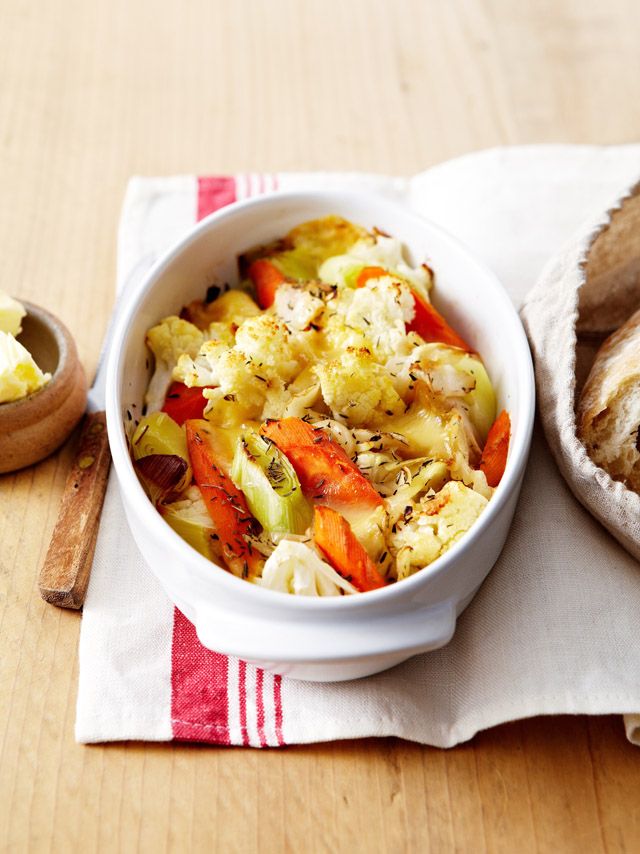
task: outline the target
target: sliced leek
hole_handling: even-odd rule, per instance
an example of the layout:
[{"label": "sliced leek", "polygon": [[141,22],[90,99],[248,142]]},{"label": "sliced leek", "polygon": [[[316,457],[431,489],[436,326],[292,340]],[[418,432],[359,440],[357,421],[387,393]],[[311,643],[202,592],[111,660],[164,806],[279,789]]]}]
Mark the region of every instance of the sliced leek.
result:
[{"label": "sliced leek", "polygon": [[464,354],[459,357],[455,366],[457,370],[466,372],[474,381],[473,386],[463,399],[463,403],[467,406],[470,419],[478,432],[479,443],[483,445],[486,440],[489,430],[496,416],[496,399],[495,392],[482,361],[477,356],[470,354]]},{"label": "sliced leek", "polygon": [[169,498],[178,494],[185,488],[185,480],[188,464],[182,457],[174,454],[151,454],[135,460],[134,467],[142,479],[145,487],[153,503],[158,504]]},{"label": "sliced leek", "polygon": [[184,541],[209,560],[213,560],[216,556],[219,560],[219,551],[212,548],[215,533],[212,528],[208,531],[202,527],[181,517],[181,516],[169,513],[163,513],[163,518],[170,526]]},{"label": "sliced leek", "polygon": [[300,534],[310,525],[313,517],[312,509],[304,497],[296,473],[288,460],[272,442],[249,430],[237,444],[230,476],[235,484],[244,494],[250,510],[266,531]]},{"label": "sliced leek", "polygon": [[318,274],[321,281],[333,285],[355,288],[358,277],[366,265],[362,260],[354,258],[349,255],[340,255],[328,258],[321,266]]},{"label": "sliced leek", "polygon": [[[177,493],[181,492],[191,483],[193,475],[188,450],[185,431],[170,416],[163,412],[154,412],[142,417],[131,439],[131,449],[134,460],[137,462],[146,457],[157,455],[177,456],[186,462],[182,477],[176,483],[173,491]],[[144,477],[145,470],[157,473],[158,469],[149,463],[143,465],[141,473]]]}]

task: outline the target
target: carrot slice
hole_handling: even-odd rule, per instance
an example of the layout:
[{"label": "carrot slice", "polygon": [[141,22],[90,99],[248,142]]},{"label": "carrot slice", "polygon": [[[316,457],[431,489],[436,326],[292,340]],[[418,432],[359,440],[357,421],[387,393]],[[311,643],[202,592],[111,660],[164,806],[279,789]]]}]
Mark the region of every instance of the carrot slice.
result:
[{"label": "carrot slice", "polygon": [[[413,289],[410,290],[414,298],[415,315],[413,319],[406,327],[406,332],[415,331],[428,343],[441,343],[460,348],[468,352],[474,352],[467,344],[449,325],[430,303],[420,294]],[[356,287],[363,287],[372,279],[377,279],[391,274],[380,267],[370,266],[362,269],[356,280]]]},{"label": "carrot slice", "polygon": [[316,428],[301,419],[290,417],[284,419],[267,421],[261,426],[261,433],[273,442],[290,461],[298,477],[304,496],[315,504],[319,503],[332,507],[348,516],[355,511],[361,513],[364,508],[374,509],[383,504],[383,500],[338,443],[332,441],[331,436],[320,428]]},{"label": "carrot slice", "polygon": [[362,269],[358,275],[356,281],[356,287],[360,288],[365,286],[370,279],[378,279],[390,275],[386,270],[378,266],[367,266]]},{"label": "carrot slice", "polygon": [[507,412],[503,410],[494,422],[489,431],[479,466],[480,470],[484,472],[489,486],[494,487],[498,485],[503,475],[506,465],[510,440],[511,427],[510,418]]},{"label": "carrot slice", "polygon": [[182,427],[186,419],[201,419],[208,401],[203,395],[203,387],[189,387],[178,381],[172,383],[167,394],[162,410]]},{"label": "carrot slice", "polygon": [[428,343],[441,343],[462,349],[468,352],[473,352],[466,342],[449,325],[433,306],[419,294],[412,290],[415,307],[415,315],[412,321],[407,326],[407,332],[415,331]]},{"label": "carrot slice", "polygon": [[248,509],[244,495],[224,472],[228,463],[221,454],[216,437],[216,429],[205,420],[191,419],[185,422],[189,454],[196,481],[201,491],[218,536],[223,557],[229,569],[234,575],[245,578],[254,577],[259,571],[262,558],[242,536],[255,532],[256,521]]},{"label": "carrot slice", "polygon": [[386,586],[384,582],[363,546],[359,542],[346,519],[329,506],[316,506],[314,513],[314,540],[338,573],[347,579],[359,590],[363,592]]},{"label": "carrot slice", "polygon": [[251,264],[248,270],[248,275],[256,288],[258,303],[262,309],[266,309],[274,303],[277,287],[286,281],[285,277],[275,265],[267,259],[263,258],[255,261]]}]

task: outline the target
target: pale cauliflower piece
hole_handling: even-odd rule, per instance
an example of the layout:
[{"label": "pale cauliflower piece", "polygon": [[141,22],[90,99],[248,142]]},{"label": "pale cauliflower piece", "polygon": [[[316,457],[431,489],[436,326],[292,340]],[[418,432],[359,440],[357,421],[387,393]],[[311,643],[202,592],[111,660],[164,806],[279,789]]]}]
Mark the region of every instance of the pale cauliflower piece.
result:
[{"label": "pale cauliflower piece", "polygon": [[[367,333],[360,327],[346,324],[344,314],[334,311],[328,317],[323,326],[322,345],[322,351],[326,359],[340,359],[345,351],[349,348],[355,349],[366,348],[369,352],[373,352],[373,343]],[[352,299],[353,291],[345,291],[343,300]]]},{"label": "pale cauliflower piece", "polygon": [[[261,310],[255,301],[246,292],[235,289],[231,289],[221,294],[214,300],[208,303],[201,300],[196,300],[184,307],[181,315],[204,331],[205,331],[214,323],[230,327],[237,327],[248,317],[259,315]],[[221,337],[218,335],[212,335],[209,337]]]},{"label": "pale cauliflower piece", "polygon": [[246,320],[237,330],[235,348],[258,365],[270,368],[282,379],[287,382],[294,378],[301,369],[301,363],[289,341],[289,333],[285,324],[277,318],[268,314],[263,314],[257,317]]},{"label": "pale cauliflower piece", "polygon": [[189,387],[198,386],[214,386],[219,384],[217,366],[220,359],[230,348],[227,343],[219,340],[208,340],[203,343],[194,359],[186,354],[181,355],[172,373],[173,379],[182,382]]},{"label": "pale cauliflower piece", "polygon": [[414,405],[396,423],[396,428],[408,438],[413,448],[423,455],[446,461],[452,478],[463,481],[467,485],[489,498],[493,492],[486,482],[484,473],[473,468],[472,458],[479,462],[481,450],[476,444],[466,411],[456,405],[451,405],[431,391],[425,392],[422,386],[418,397]]},{"label": "pale cauliflower piece", "polygon": [[10,402],[27,396],[42,388],[51,378],[51,374],[42,372],[27,349],[10,333],[0,330],[0,403]]},{"label": "pale cauliflower piece", "polygon": [[[344,323],[349,327],[355,327],[363,331],[372,344],[374,355],[382,362],[405,348],[406,339],[406,324],[412,320],[415,314],[415,306],[414,299],[409,288],[391,277],[369,280],[366,286],[356,289],[344,313]],[[342,301],[339,297],[336,308],[340,313],[342,306]]]},{"label": "pale cauliflower piece", "polygon": [[230,289],[225,292],[209,305],[208,315],[211,321],[230,321],[240,325],[247,318],[260,315],[261,309],[249,294],[241,290],[235,289]]},{"label": "pale cauliflower piece", "polygon": [[478,518],[488,503],[487,499],[458,481],[448,481],[441,490],[432,497],[425,498],[417,505],[408,505],[406,520],[398,522],[395,533],[389,536],[389,548],[396,559],[398,579],[404,578],[428,565],[445,552],[467,532]]},{"label": "pale cauliflower piece", "polygon": [[205,336],[207,339],[221,341],[225,343],[230,347],[235,344],[235,333],[237,329],[237,324],[229,321],[216,321],[211,323],[205,331]]},{"label": "pale cauliflower piece", "polygon": [[392,357],[409,353],[416,345],[415,335],[406,336],[406,326],[415,316],[415,302],[407,285],[390,276],[384,276],[379,279],[371,279],[362,289],[343,288],[339,290],[337,298],[330,303],[329,315],[324,324],[324,337],[326,346],[335,358],[339,358],[342,351],[349,347],[367,347],[382,365]]},{"label": "pale cauliflower piece", "polygon": [[[286,390],[286,383],[295,377],[302,365],[289,341],[289,333],[284,323],[269,313],[247,319],[238,329],[234,347],[220,353],[218,347],[212,355],[214,362],[209,371],[203,366],[198,374],[198,359],[194,360],[192,367],[193,375],[185,374],[191,380],[194,375],[209,379],[208,385],[216,385],[219,387],[205,390],[204,395],[209,401],[204,416],[223,425],[228,424],[235,409],[235,419],[241,416],[247,418],[266,418],[281,414],[293,396]],[[205,352],[202,361],[208,362]]]},{"label": "pale cauliflower piece", "polygon": [[196,356],[204,340],[204,333],[193,324],[174,315],[163,319],[158,325],[147,331],[146,342],[155,357],[155,368],[145,396],[145,401],[148,411],[155,411],[161,409],[165,399],[167,391],[172,380],[172,373],[181,355],[185,353],[192,358]]},{"label": "pale cauliflower piece", "polygon": [[325,305],[324,301],[309,288],[300,287],[292,284],[282,284],[277,288],[274,303],[275,313],[291,330],[302,331],[308,328],[319,316],[323,312]]},{"label": "pale cauliflower piece", "polygon": [[320,379],[322,396],[334,415],[346,419],[350,426],[376,425],[387,418],[404,412],[404,403],[395,390],[391,379],[383,368],[377,364],[370,352],[365,348],[347,348],[342,359],[314,366],[314,371]]},{"label": "pale cauliflower piece", "polygon": [[232,348],[224,353],[217,362],[216,372],[219,388],[205,389],[203,393],[210,403],[205,411],[205,417],[209,417],[212,410],[217,402],[225,398],[234,403],[245,410],[245,417],[254,418],[258,417],[264,405],[266,398],[270,381],[275,381],[280,385],[276,378],[267,375],[270,371],[265,367],[261,367],[236,348]]},{"label": "pale cauliflower piece", "polygon": [[292,395],[280,377],[271,369],[247,359],[241,352],[231,349],[219,360],[217,374],[220,385],[216,388],[204,388],[203,395],[209,402],[204,412],[205,418],[220,426],[231,426],[247,419],[263,421],[268,418],[279,417],[292,400]]},{"label": "pale cauliflower piece", "polygon": [[356,588],[343,578],[327,563],[319,558],[316,552],[300,541],[282,539],[264,565],[261,579],[255,582],[265,588],[295,595],[318,596],[330,596],[341,595],[341,591],[348,593],[357,593]]},{"label": "pale cauliflower piece", "polygon": [[340,445],[347,455],[352,459],[356,452],[356,443],[353,431],[340,422],[330,419],[322,418],[313,422],[314,428],[320,428],[335,442]]},{"label": "pale cauliflower piece", "polygon": [[397,238],[378,234],[374,244],[359,244],[352,249],[349,254],[366,262],[366,266],[380,266],[401,277],[419,290],[426,297],[432,284],[432,276],[430,270],[424,266],[415,268],[408,265],[404,258],[402,242]]},{"label": "pale cauliflower piece", "polygon": [[0,289],[0,331],[5,332],[17,337],[21,331],[21,321],[26,315],[26,310],[22,304]]}]

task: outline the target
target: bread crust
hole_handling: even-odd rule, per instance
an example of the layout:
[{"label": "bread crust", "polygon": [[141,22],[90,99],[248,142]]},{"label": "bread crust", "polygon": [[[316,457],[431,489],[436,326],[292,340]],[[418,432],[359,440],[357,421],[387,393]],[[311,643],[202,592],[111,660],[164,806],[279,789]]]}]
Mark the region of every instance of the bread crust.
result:
[{"label": "bread crust", "polygon": [[633,473],[634,464],[640,461],[640,453],[637,448],[640,410],[640,310],[638,310],[615,332],[606,339],[597,354],[581,394],[576,415],[578,437],[583,442],[591,458],[617,480],[622,480],[633,488],[640,483],[640,472]]}]

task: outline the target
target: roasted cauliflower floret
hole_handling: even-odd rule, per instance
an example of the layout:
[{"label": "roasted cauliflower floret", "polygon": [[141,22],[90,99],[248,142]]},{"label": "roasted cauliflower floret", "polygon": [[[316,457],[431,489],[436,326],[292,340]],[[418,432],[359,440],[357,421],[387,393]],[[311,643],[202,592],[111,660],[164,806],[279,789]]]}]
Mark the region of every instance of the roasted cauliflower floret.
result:
[{"label": "roasted cauliflower floret", "polygon": [[220,423],[214,416],[217,405],[224,401],[235,404],[234,408],[238,410],[238,417],[257,418],[261,415],[270,386],[276,385],[278,389],[282,389],[282,381],[265,366],[260,365],[236,348],[225,351],[217,361],[215,373],[218,387],[204,390],[203,395],[210,401],[204,413],[205,417]]},{"label": "roasted cauliflower floret", "polygon": [[314,366],[314,370],[320,380],[322,396],[326,405],[331,409],[334,418],[345,419],[350,426],[376,425],[389,417],[404,412],[404,403],[395,390],[391,379],[383,368],[377,363],[368,349],[348,347],[342,360],[337,360]]},{"label": "roasted cauliflower floret", "polygon": [[346,287],[338,290],[337,298],[329,304],[326,316],[323,320],[324,344],[336,359],[346,347],[367,347],[381,365],[393,356],[406,355],[418,343],[406,335],[406,325],[415,316],[414,301],[409,287],[387,275],[378,279],[371,279],[365,287],[354,289]]},{"label": "roasted cauliflower floret", "polygon": [[189,387],[196,386],[214,386],[219,384],[217,366],[220,359],[230,348],[225,342],[218,340],[207,340],[202,345],[194,359],[186,354],[181,355],[172,374],[174,380],[180,381]]},{"label": "roasted cauliflower floret", "polygon": [[346,324],[344,315],[333,310],[328,312],[321,333],[322,338],[320,348],[326,360],[339,359],[348,348],[356,349],[365,348],[371,353],[373,352],[373,343],[365,331],[359,327]]},{"label": "roasted cauliflower floret", "polygon": [[399,239],[378,233],[375,243],[369,245],[359,244],[351,250],[350,254],[364,261],[370,266],[380,266],[408,282],[424,296],[428,298],[428,293],[433,283],[433,277],[431,271],[427,266],[411,267],[404,258],[403,245]]},{"label": "roasted cauliflower floret", "polygon": [[246,318],[259,315],[262,311],[252,297],[242,290],[232,289],[223,293],[213,301],[209,302],[198,300],[192,302],[186,306],[181,313],[183,317],[205,331],[214,323],[239,326]]},{"label": "roasted cauliflower floret", "polygon": [[237,331],[235,345],[231,347],[219,340],[204,342],[195,357],[187,355],[180,358],[172,376],[190,386],[209,387],[203,395],[210,401],[205,412],[206,417],[222,425],[244,418],[272,417],[282,412],[292,398],[292,394],[286,391],[286,384],[300,371],[301,363],[290,343],[288,330],[282,321],[270,314],[261,314],[244,321]]},{"label": "roasted cauliflower floret", "polygon": [[209,324],[205,331],[205,335],[207,339],[215,340],[224,342],[230,347],[235,344],[235,334],[238,326],[235,322],[227,321],[215,321]]},{"label": "roasted cauliflower floret", "polygon": [[289,329],[300,331],[307,329],[316,321],[324,310],[325,304],[318,289],[311,286],[300,286],[286,283],[279,286],[275,295],[274,307],[277,317],[283,320]]},{"label": "roasted cauliflower floret", "polygon": [[236,425],[247,419],[264,421],[269,418],[279,417],[293,400],[292,395],[280,377],[271,369],[247,359],[239,351],[229,350],[219,361],[217,374],[219,381],[219,387],[203,389],[203,396],[209,401],[204,412],[204,417],[220,426],[229,426]]},{"label": "roasted cauliflower floret", "polygon": [[161,509],[163,513],[178,515],[192,523],[197,524],[205,528],[213,528],[213,523],[199,488],[194,482],[187,487],[185,491],[181,493],[179,499],[172,502],[163,504]]},{"label": "roasted cauliflower floret", "polygon": [[407,505],[404,518],[397,523],[395,532],[390,535],[388,539],[390,550],[396,561],[398,579],[404,578],[428,565],[445,552],[466,533],[480,515],[488,503],[487,499],[458,481],[448,481],[440,491],[431,497],[427,496],[420,503]]},{"label": "roasted cauliflower floret", "polygon": [[[405,349],[406,333],[406,324],[412,320],[415,313],[414,300],[409,288],[391,277],[370,280],[367,285],[355,291],[344,313],[344,321],[347,326],[361,329],[372,343],[374,355],[382,362],[397,353]],[[340,298],[336,310],[341,311]]]},{"label": "roasted cauliflower floret", "polygon": [[147,332],[146,343],[154,355],[155,363],[154,371],[145,396],[145,401],[148,411],[154,411],[162,408],[168,388],[172,379],[172,372],[176,366],[181,355],[185,353],[192,358],[196,356],[204,340],[204,333],[198,327],[186,320],[174,315],[166,318]]},{"label": "roasted cauliflower floret", "polygon": [[[299,371],[300,363],[289,343],[287,330],[283,323],[271,315],[263,314],[257,317],[248,319],[238,328],[234,346],[230,348],[224,341],[210,340],[203,343],[195,357],[188,355],[182,356],[173,372],[173,377],[189,386],[206,386],[219,385],[224,388],[228,383],[228,377],[239,378],[238,370],[249,379],[251,375],[258,375],[258,383],[277,377],[284,381],[290,380]],[[227,375],[227,379],[221,381],[219,371]],[[243,365],[247,367],[247,371],[242,370]]]},{"label": "roasted cauliflower floret", "polygon": [[277,318],[268,314],[263,314],[257,317],[246,320],[239,328],[236,334],[236,343],[234,349],[242,353],[247,360],[251,360],[259,366],[269,369],[276,374],[285,382],[289,382],[300,370],[302,366],[300,360],[289,341],[289,333],[285,324]]}]

